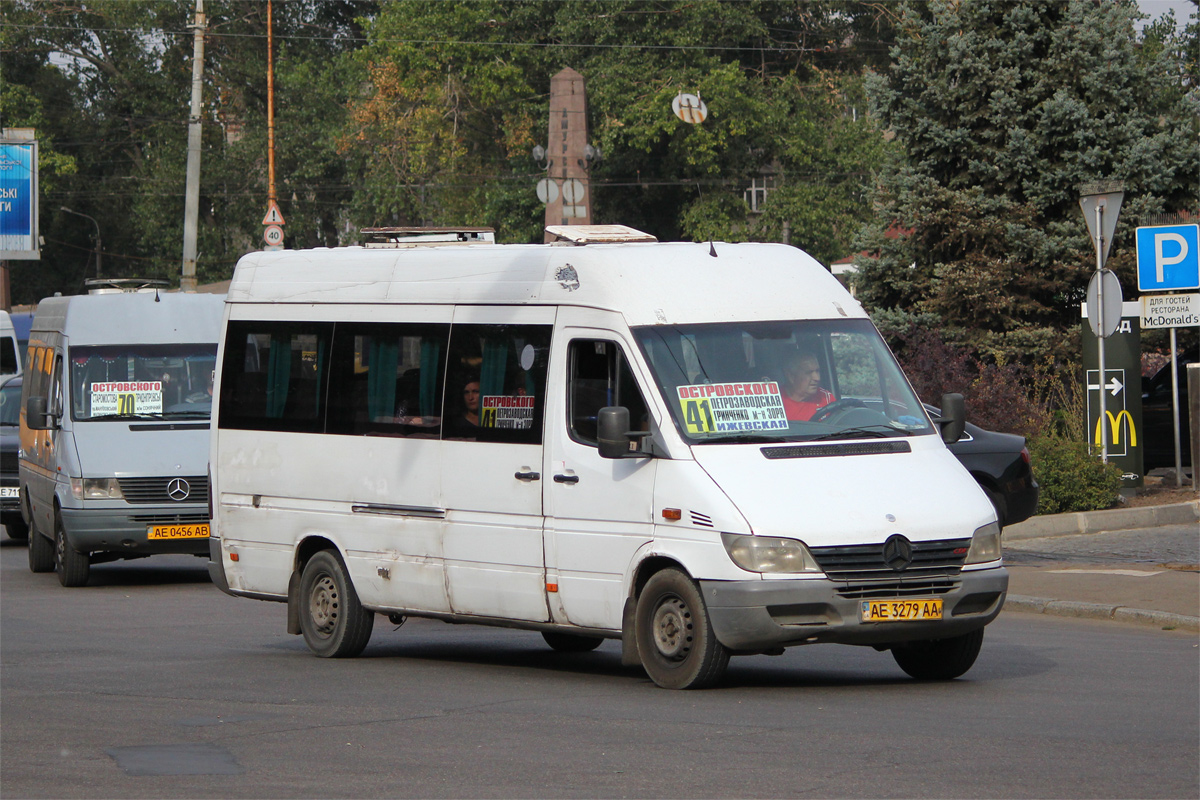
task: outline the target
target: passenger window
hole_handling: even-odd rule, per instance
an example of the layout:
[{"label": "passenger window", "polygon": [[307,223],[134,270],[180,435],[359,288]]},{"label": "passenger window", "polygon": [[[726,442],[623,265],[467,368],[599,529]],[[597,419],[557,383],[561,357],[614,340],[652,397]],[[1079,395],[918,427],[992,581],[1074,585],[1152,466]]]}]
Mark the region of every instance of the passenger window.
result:
[{"label": "passenger window", "polygon": [[327,432],[352,435],[377,435],[437,438],[441,431],[444,370],[450,325],[427,324],[339,323],[336,327],[332,360],[328,424]]},{"label": "passenger window", "polygon": [[457,324],[452,327],[447,376],[443,438],[488,442],[540,444],[542,440],[547,364],[552,327],[548,325],[507,325]]},{"label": "passenger window", "polygon": [[611,406],[624,406],[629,410],[631,427],[635,430],[649,430],[650,420],[647,405],[638,386],[623,351],[616,342],[600,340],[575,340],[570,343],[569,358],[568,421],[571,438],[583,444],[597,445],[597,419],[600,408]]},{"label": "passenger window", "polygon": [[219,424],[221,428],[273,430],[299,432],[322,432],[324,428],[324,403],[333,323],[253,322],[231,322],[227,332],[220,401],[221,410]]}]

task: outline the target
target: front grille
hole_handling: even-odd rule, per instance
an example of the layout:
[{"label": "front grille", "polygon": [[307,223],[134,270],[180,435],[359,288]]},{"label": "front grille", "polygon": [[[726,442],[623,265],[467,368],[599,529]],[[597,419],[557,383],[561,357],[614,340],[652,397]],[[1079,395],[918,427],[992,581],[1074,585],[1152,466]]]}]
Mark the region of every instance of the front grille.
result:
[{"label": "front grille", "polygon": [[169,484],[179,476],[132,478],[119,478],[118,482],[122,493],[126,501],[131,504],[146,503],[161,503],[184,502],[192,503],[207,502],[208,482],[206,476],[185,476],[180,479],[187,482],[189,489],[188,497],[177,501],[169,495]]},{"label": "front grille", "polygon": [[17,449],[0,451],[0,473],[11,474],[16,474],[19,469]]},{"label": "front grille", "polygon": [[845,584],[836,588],[839,596],[850,599],[870,599],[941,596],[957,589],[962,585],[960,580],[948,578],[939,579],[908,581],[877,581]]},{"label": "front grille", "polygon": [[206,512],[197,514],[164,514],[130,515],[130,520],[135,523],[150,525],[206,524],[211,522]]},{"label": "front grille", "polygon": [[810,551],[820,567],[832,581],[851,581],[902,580],[906,583],[915,579],[940,576],[954,576],[960,572],[970,545],[970,538],[927,542],[911,542],[912,561],[904,570],[896,571],[884,561],[884,544],[823,547],[812,547]]}]

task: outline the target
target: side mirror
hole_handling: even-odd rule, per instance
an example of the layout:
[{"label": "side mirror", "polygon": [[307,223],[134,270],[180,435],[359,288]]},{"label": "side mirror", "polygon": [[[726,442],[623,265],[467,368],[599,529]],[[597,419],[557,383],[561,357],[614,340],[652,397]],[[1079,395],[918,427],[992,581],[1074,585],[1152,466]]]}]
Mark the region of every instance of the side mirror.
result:
[{"label": "side mirror", "polygon": [[47,413],[46,397],[34,396],[28,398],[26,406],[26,423],[29,428],[35,430],[48,430],[54,428],[53,417]]},{"label": "side mirror", "polygon": [[965,430],[966,414],[964,396],[959,393],[947,393],[942,396],[941,403],[941,437],[944,443],[951,444],[958,441],[962,436]]},{"label": "side mirror", "polygon": [[629,412],[626,407],[602,407],[598,413],[597,423],[598,429],[597,438],[601,457],[611,459],[623,458],[630,452],[629,421]]}]

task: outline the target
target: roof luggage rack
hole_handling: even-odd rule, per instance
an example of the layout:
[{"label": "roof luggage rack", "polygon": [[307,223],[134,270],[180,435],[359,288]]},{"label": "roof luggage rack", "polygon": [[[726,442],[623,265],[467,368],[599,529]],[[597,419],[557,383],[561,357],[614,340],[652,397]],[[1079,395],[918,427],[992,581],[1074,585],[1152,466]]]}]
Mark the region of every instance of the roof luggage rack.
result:
[{"label": "roof luggage rack", "polygon": [[556,243],[568,243],[576,245],[616,243],[645,242],[658,242],[657,237],[623,225],[552,225],[545,228],[546,232],[557,237]]},{"label": "roof luggage rack", "polygon": [[495,243],[494,229],[485,227],[378,227],[376,228],[364,228],[359,231],[368,237],[363,247],[372,248],[392,248],[430,245]]},{"label": "roof luggage rack", "polygon": [[167,289],[171,288],[171,283],[163,279],[119,278],[93,278],[84,280],[84,286],[89,294],[102,294]]}]

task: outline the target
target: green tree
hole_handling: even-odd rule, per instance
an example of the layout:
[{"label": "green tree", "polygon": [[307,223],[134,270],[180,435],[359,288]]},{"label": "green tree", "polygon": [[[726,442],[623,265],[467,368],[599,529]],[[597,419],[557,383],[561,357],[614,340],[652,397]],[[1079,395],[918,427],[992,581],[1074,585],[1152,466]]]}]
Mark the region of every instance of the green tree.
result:
[{"label": "green tree", "polygon": [[905,3],[891,68],[868,82],[876,114],[901,146],[902,157],[881,174],[874,196],[875,218],[859,237],[859,247],[878,256],[860,259],[860,296],[870,307],[937,314],[950,337],[1013,361],[1061,349],[1065,332],[1078,328],[1078,306],[1095,261],[1078,203],[1078,186],[1096,180],[1123,180],[1127,190],[1110,262],[1132,296],[1134,264],[1133,229],[1150,215],[1196,208],[1200,174],[1196,96],[1181,90],[1180,47],[1143,47],[1133,28],[1139,13],[1133,0],[1097,3],[1086,0],[979,0],[964,2]]}]

